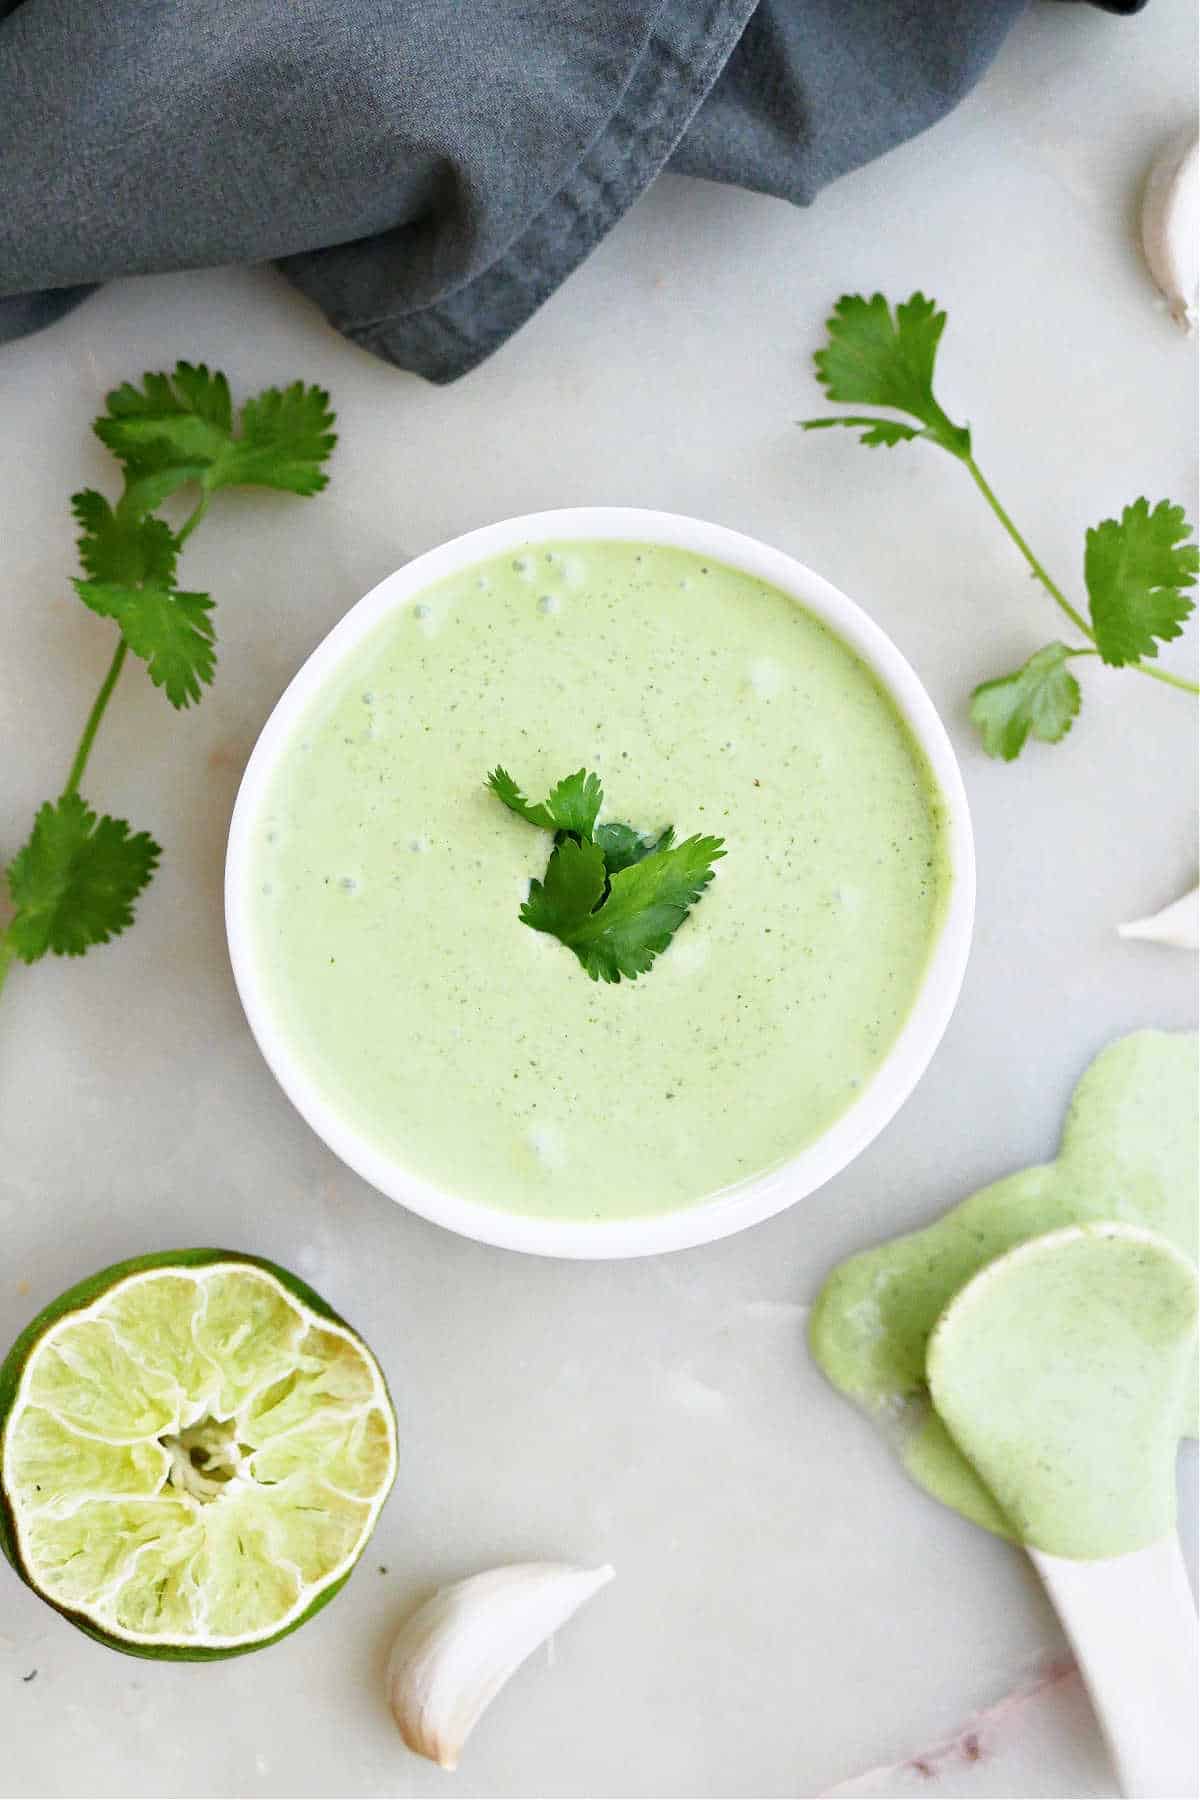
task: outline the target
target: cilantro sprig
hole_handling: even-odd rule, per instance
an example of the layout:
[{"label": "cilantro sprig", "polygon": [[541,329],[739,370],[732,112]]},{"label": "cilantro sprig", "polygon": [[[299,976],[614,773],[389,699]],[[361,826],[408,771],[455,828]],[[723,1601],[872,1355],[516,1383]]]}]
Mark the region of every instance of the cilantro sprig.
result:
[{"label": "cilantro sprig", "polygon": [[[227,378],[200,365],[179,362],[172,374],[145,374],[140,387],[127,383],[110,393],[93,430],[122,466],[125,483],[117,504],[88,488],[71,497],[82,574],[72,583],[83,604],[118,626],[117,646],[85,725],[61,794],[38,809],[30,836],[5,871],[14,914],[0,934],[0,989],[14,958],[32,963],[48,953],[75,956],[116,936],[133,922],[135,902],[159,864],[161,849],[149,834],[106,814],[98,817],[79,792],[99,727],[130,651],[144,662],[150,679],[177,710],[197,702],[215,675],[216,651],[212,596],[180,588],[176,577],[180,552],[219,488],[261,485],[307,496],[328,483],[324,466],[336,442],[327,393],[316,387],[271,388],[245,402],[235,422]],[[200,488],[198,500],[178,531],[154,511],[187,485]]]},{"label": "cilantro sprig", "polygon": [[509,809],[535,827],[555,833],[555,842],[543,880],[533,880],[519,916],[528,927],[552,935],[573,951],[590,978],[614,983],[646,973],[671,940],[714,876],[714,863],[725,855],[722,838],[694,835],[676,846],[671,825],[656,834],[641,833],[623,822],[597,823],[604,796],[599,776],[581,769],[561,780],[542,803],[531,804],[507,770],[499,766],[487,777],[487,786]]},{"label": "cilantro sprig", "polygon": [[915,423],[873,414],[846,414],[802,420],[804,430],[844,427],[860,431],[863,445],[890,447],[924,438],[961,462],[1040,583],[1086,641],[1075,646],[1055,641],[1036,651],[1020,668],[978,686],[971,696],[971,715],[988,754],[1013,761],[1031,736],[1046,743],[1059,742],[1070,729],[1081,705],[1081,689],[1070,663],[1092,656],[1191,693],[1200,693],[1198,684],[1148,664],[1162,643],[1178,638],[1195,603],[1187,591],[1196,584],[1200,554],[1181,506],[1138,498],[1116,519],[1106,519],[1086,533],[1083,575],[1089,614],[1085,618],[1052,579],[997,498],[974,458],[970,429],[949,419],[933,392],[936,354],[947,319],[934,302],[918,292],[893,308],[882,294],[842,296],[827,323],[828,342],[814,357],[818,379],[832,401],[889,408]]}]

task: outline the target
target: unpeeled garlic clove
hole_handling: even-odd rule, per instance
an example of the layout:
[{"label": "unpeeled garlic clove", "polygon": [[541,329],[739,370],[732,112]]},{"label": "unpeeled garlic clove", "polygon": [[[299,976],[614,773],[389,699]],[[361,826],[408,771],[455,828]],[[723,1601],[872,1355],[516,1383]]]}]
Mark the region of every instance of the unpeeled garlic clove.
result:
[{"label": "unpeeled garlic clove", "polygon": [[615,1575],[611,1564],[590,1570],[559,1563],[528,1563],[495,1568],[440,1590],[407,1619],[393,1644],[387,1671],[388,1696],[394,1718],[407,1747],[450,1771],[456,1769],[460,1749],[483,1711],[520,1664]]},{"label": "unpeeled garlic clove", "polygon": [[1192,950],[1200,949],[1200,887],[1196,887],[1157,913],[1142,919],[1118,925],[1117,930],[1121,938],[1146,940]]},{"label": "unpeeled garlic clove", "polygon": [[1190,129],[1176,135],[1165,147],[1151,169],[1142,200],[1141,231],[1144,254],[1154,280],[1168,301],[1171,317],[1186,330],[1190,330],[1195,319],[1200,290],[1200,142]]}]

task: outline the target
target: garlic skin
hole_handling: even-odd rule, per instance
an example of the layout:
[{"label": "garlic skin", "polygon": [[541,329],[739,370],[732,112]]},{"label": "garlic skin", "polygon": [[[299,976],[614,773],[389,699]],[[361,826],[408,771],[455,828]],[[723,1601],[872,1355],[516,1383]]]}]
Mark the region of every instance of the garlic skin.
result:
[{"label": "garlic skin", "polygon": [[516,1669],[590,1598],[615,1577],[611,1564],[588,1570],[562,1563],[528,1563],[498,1567],[442,1589],[407,1618],[392,1647],[387,1672],[388,1697],[393,1715],[407,1747],[450,1771],[456,1770],[461,1747],[484,1710]]},{"label": "garlic skin", "polygon": [[1200,887],[1196,887],[1156,914],[1117,926],[1118,936],[1126,939],[1140,939],[1192,950],[1200,949]]},{"label": "garlic skin", "polygon": [[1141,212],[1141,232],[1144,255],[1154,280],[1166,299],[1172,319],[1186,331],[1190,331],[1195,321],[1200,290],[1200,142],[1190,128],[1170,139],[1151,169],[1144,193]]}]

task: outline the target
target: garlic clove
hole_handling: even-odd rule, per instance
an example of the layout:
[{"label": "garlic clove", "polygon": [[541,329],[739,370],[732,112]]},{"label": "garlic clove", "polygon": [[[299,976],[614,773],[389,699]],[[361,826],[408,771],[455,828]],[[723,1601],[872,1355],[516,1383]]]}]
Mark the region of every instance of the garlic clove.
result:
[{"label": "garlic clove", "polygon": [[611,1564],[590,1570],[559,1563],[528,1563],[495,1568],[442,1589],[410,1615],[393,1643],[387,1674],[389,1704],[406,1746],[447,1770],[455,1770],[461,1747],[486,1707],[519,1666],[601,1588],[615,1577]]},{"label": "garlic clove", "polygon": [[1118,935],[1126,939],[1141,939],[1193,950],[1200,948],[1200,887],[1197,887],[1157,913],[1147,917],[1117,926]]},{"label": "garlic clove", "polygon": [[1142,200],[1141,232],[1144,254],[1152,276],[1168,302],[1171,317],[1187,331],[1193,326],[1200,297],[1200,142],[1190,128],[1170,139],[1151,169]]}]

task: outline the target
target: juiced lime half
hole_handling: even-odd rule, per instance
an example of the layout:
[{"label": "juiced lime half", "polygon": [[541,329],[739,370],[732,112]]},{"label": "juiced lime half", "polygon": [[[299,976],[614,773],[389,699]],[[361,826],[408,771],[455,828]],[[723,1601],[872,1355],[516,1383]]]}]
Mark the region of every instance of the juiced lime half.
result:
[{"label": "juiced lime half", "polygon": [[0,1546],[32,1589],[86,1632],[133,1654],[201,1660],[257,1649],[292,1630],[332,1598],[361,1554],[395,1476],[395,1419],[381,1370],[357,1335],[304,1282],[269,1263],[221,1250],[193,1250],[154,1255],[112,1266],[58,1298],[20,1337],[0,1370]]}]

